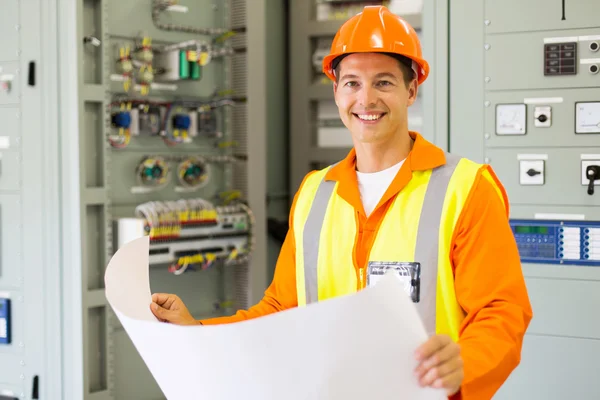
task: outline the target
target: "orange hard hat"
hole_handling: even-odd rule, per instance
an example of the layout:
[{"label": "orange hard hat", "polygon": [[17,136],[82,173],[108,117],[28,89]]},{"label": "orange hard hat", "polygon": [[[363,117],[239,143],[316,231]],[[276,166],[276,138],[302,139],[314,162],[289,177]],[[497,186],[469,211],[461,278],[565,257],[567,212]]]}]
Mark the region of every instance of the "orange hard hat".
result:
[{"label": "orange hard hat", "polygon": [[408,24],[403,18],[394,14],[385,6],[366,6],[361,13],[357,14],[344,23],[334,37],[329,55],[325,56],[323,60],[323,71],[330,79],[335,81],[333,61],[338,57],[354,53],[379,52],[402,56],[412,60],[412,66],[416,73],[419,85],[425,80],[429,73],[429,64],[423,59],[420,41],[413,27]]}]

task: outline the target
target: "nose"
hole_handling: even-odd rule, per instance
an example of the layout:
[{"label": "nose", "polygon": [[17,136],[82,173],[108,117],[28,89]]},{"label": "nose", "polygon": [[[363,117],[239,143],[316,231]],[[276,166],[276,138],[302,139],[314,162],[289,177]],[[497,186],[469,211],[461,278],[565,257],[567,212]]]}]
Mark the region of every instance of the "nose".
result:
[{"label": "nose", "polygon": [[363,107],[367,108],[376,105],[377,101],[377,90],[370,85],[364,85],[357,94],[359,104]]}]

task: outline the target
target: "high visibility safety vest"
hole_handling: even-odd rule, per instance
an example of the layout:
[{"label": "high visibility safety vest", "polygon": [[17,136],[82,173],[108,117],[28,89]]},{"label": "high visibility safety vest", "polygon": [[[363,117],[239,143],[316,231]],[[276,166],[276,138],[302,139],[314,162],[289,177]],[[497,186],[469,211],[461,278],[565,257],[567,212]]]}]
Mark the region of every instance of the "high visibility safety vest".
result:
[{"label": "high visibility safety vest", "polygon": [[[421,266],[420,300],[415,304],[428,333],[447,334],[456,341],[464,314],[456,298],[454,287],[454,279],[450,256],[451,245],[458,219],[475,181],[481,165],[467,159],[446,153],[446,164],[430,170],[412,172],[412,179],[395,197],[379,227],[367,261],[419,262]],[[293,219],[296,254],[296,281],[299,306],[353,293],[364,288],[366,283],[365,266],[355,267],[354,249],[357,238],[358,221],[354,208],[336,193],[338,182],[324,179],[330,166],[314,173],[306,179],[296,201]]]}]

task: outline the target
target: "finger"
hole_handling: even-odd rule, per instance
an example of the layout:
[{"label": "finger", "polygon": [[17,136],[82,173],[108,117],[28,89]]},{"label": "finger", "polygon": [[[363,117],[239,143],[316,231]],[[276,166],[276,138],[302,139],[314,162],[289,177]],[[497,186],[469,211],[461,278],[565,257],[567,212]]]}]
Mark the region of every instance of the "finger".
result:
[{"label": "finger", "polygon": [[152,300],[157,304],[167,309],[171,309],[172,306],[178,298],[176,295],[164,293],[156,293],[152,295]]},{"label": "finger", "polygon": [[174,312],[168,310],[162,307],[158,304],[156,303],[152,303],[151,306],[151,310],[156,317],[160,319],[164,322],[175,322],[177,318],[178,314]]},{"label": "finger", "polygon": [[452,359],[460,356],[460,346],[452,342],[451,343],[440,349],[429,357],[425,359],[421,362],[417,368],[417,374],[421,374],[433,367],[437,366],[446,362]]},{"label": "finger", "polygon": [[431,337],[423,344],[416,350],[415,355],[417,360],[421,361],[426,359],[432,356],[436,352],[440,349],[451,343],[452,341],[449,336],[445,335],[436,335]]},{"label": "finger", "polygon": [[152,301],[158,304],[162,304],[169,298],[170,294],[164,293],[156,293],[152,294]]},{"label": "finger", "polygon": [[423,386],[431,386],[439,380],[445,381],[446,377],[451,376],[457,372],[462,373],[463,370],[462,365],[462,360],[459,356],[447,361],[446,362],[426,370],[426,372],[421,378],[419,383]]},{"label": "finger", "polygon": [[450,396],[456,393],[460,387],[464,378],[464,373],[462,369],[458,369],[441,378],[438,378],[432,385],[433,389],[434,388],[446,389],[448,395]]}]

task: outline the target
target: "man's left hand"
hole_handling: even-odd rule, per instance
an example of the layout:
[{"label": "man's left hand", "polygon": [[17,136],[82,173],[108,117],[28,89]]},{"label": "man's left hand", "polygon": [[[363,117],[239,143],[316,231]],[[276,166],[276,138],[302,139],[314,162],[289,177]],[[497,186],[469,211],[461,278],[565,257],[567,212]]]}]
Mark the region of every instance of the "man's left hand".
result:
[{"label": "man's left hand", "polygon": [[415,373],[421,385],[425,387],[442,388],[446,390],[448,397],[458,392],[462,383],[464,376],[463,362],[460,352],[460,346],[456,343],[447,335],[435,335],[417,349],[416,354],[416,358],[419,363]]}]

